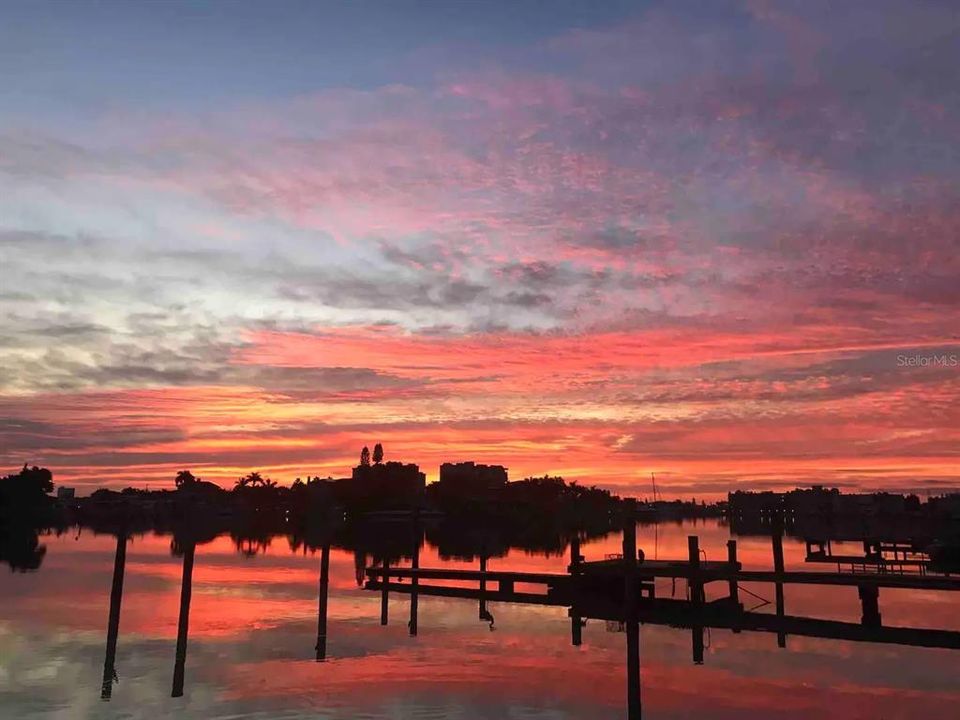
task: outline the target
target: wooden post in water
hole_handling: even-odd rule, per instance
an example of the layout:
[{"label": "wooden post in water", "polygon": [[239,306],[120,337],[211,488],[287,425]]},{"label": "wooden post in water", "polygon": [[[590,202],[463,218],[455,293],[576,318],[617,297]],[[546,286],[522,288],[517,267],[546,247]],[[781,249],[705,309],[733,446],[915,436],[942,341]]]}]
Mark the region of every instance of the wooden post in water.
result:
[{"label": "wooden post in water", "polygon": [[570,570],[571,574],[579,574],[581,571],[581,564],[583,560],[583,556],[581,554],[581,548],[579,535],[574,535],[570,541]]},{"label": "wooden post in water", "polygon": [[571,639],[572,645],[578,647],[582,645],[582,633],[583,623],[581,615],[576,612],[576,606],[579,599],[579,580],[577,579],[581,572],[581,565],[583,558],[580,551],[580,542],[579,535],[575,534],[570,541],[570,566],[569,571],[572,577],[570,586],[571,590]]},{"label": "wooden post in water", "polygon": [[[728,562],[730,566],[731,573],[737,572],[737,542],[734,540],[728,540],[727,547]],[[729,595],[731,602],[735,604],[739,603],[738,583],[735,577],[731,577],[728,583]]]},{"label": "wooden post in water", "polygon": [[124,578],[127,537],[126,532],[118,532],[111,590],[107,637],[101,692],[101,699],[106,700],[111,699],[113,681],[115,674],[115,661]]},{"label": "wooden post in water", "polygon": [[[410,616],[408,624],[410,636],[416,636],[418,633],[418,589],[419,581],[418,576],[414,574],[411,579]],[[411,568],[415,570],[419,568],[420,535],[419,514],[419,507],[414,512],[413,543],[413,550],[411,562]]]},{"label": "wooden post in water", "polygon": [[571,641],[573,646],[578,647],[582,645],[582,633],[583,623],[582,616],[577,613],[574,608],[571,608]]},{"label": "wooden post in water", "polygon": [[640,626],[635,611],[633,616],[628,618],[626,622],[627,666],[628,702],[627,720],[641,720],[642,715],[641,694],[640,641]]},{"label": "wooden post in water", "polygon": [[690,535],[688,539],[689,583],[690,600],[693,605],[694,614],[691,626],[692,630],[693,660],[695,664],[702,664],[704,652],[704,630],[701,618],[705,599],[703,583],[700,577],[699,537]]},{"label": "wooden post in water", "polygon": [[[776,574],[775,590],[776,614],[778,618],[782,620],[785,612],[784,585],[782,579],[784,568],[784,561],[782,539],[782,519],[776,518],[772,527],[772,545],[775,576]],[[781,629],[778,633],[778,647],[786,648],[786,633]]]},{"label": "wooden post in water", "polygon": [[381,604],[381,612],[380,625],[387,625],[388,621],[388,604],[389,600],[388,585],[389,582],[388,575],[389,562],[385,556],[382,563],[383,572],[382,579]]},{"label": "wooden post in water", "polygon": [[862,613],[861,622],[864,626],[877,628],[881,627],[881,615],[879,611],[879,588],[874,585],[858,585],[858,592],[862,606]]},{"label": "wooden post in water", "polygon": [[636,576],[637,558],[636,527],[636,500],[628,499],[625,503],[625,511],[623,521],[623,533],[622,548],[624,575],[624,593],[625,609],[630,610],[637,601],[638,589]]},{"label": "wooden post in water", "polygon": [[330,547],[329,543],[325,543],[321,548],[319,591],[317,637],[316,648],[316,658],[318,662],[326,659],[329,577],[329,567]]},{"label": "wooden post in water", "polygon": [[487,571],[487,558],[485,554],[481,554],[479,558],[479,568],[481,575],[479,582],[480,598],[478,608],[478,619],[486,621],[488,616],[486,601],[486,591],[487,587],[485,575]]},{"label": "wooden post in water", "polygon": [[639,590],[637,578],[636,503],[635,499],[628,499],[625,504],[622,547],[624,579],[624,611],[627,651],[627,690],[628,720],[637,720],[641,717],[640,672],[640,634],[638,616],[638,598]]},{"label": "wooden post in water", "polygon": [[703,584],[700,577],[700,559],[699,540],[698,536],[690,535],[688,539],[689,584],[690,588],[690,598],[692,602],[700,604],[704,603]]},{"label": "wooden post in water", "polygon": [[[729,568],[731,573],[736,573],[738,569],[737,552],[737,542],[734,540],[728,540],[727,545],[727,549]],[[739,589],[738,582],[734,576],[728,582],[729,599],[733,607],[738,610],[743,610],[739,602]],[[741,632],[740,627],[733,627],[731,632],[738,634]]]},{"label": "wooden post in water", "polygon": [[191,541],[186,544],[184,551],[178,631],[175,655],[175,665],[173,678],[172,697],[179,697],[183,695],[185,664],[188,634],[190,604],[192,591],[192,575],[195,551],[195,543]]}]

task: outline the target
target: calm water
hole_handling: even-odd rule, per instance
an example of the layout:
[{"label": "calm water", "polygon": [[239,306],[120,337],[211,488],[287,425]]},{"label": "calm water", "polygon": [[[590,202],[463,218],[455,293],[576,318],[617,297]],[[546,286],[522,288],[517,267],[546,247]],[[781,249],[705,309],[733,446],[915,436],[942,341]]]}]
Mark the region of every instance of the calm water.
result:
[{"label": "calm water", "polygon": [[[480,621],[475,601],[420,597],[418,637],[407,635],[408,598],[391,598],[389,626],[380,627],[379,594],[357,588],[354,553],[331,552],[327,662],[315,662],[319,555],[293,553],[280,537],[262,554],[247,558],[227,536],[196,548],[184,697],[171,698],[180,595],[181,559],[170,556],[170,537],[136,536],[128,545],[116,661],[117,676],[109,703],[100,699],[116,538],[84,534],[43,538],[48,551],[39,571],[30,574],[3,572],[0,601],[0,718],[168,717],[211,718],[573,718],[624,717],[626,697],[624,634],[598,620],[584,627],[582,647],[572,647],[566,609],[489,603],[495,624]],[[960,652],[791,637],[781,650],[773,634],[709,631],[704,665],[692,664],[690,631],[646,624],[641,632],[643,718],[960,718]],[[960,599],[949,593],[882,590],[883,624],[960,630]],[[649,557],[682,558],[689,534],[698,534],[709,559],[723,559],[728,530],[711,522],[640,528],[639,542]],[[787,613],[858,622],[860,609],[855,588],[788,587]],[[513,550],[508,556],[489,560],[489,569],[564,571],[566,556],[540,557]],[[741,559],[747,567],[770,567],[769,540],[739,537]],[[583,546],[589,560],[620,551],[618,535]],[[421,553],[421,567],[445,565],[477,568],[467,562],[445,563],[428,544]],[[786,539],[787,566],[802,567],[803,546]],[[772,599],[771,586],[748,586],[760,597]],[[671,582],[658,582],[657,595],[670,596]],[[761,602],[744,592],[745,606]],[[722,589],[708,588],[708,599]]]}]

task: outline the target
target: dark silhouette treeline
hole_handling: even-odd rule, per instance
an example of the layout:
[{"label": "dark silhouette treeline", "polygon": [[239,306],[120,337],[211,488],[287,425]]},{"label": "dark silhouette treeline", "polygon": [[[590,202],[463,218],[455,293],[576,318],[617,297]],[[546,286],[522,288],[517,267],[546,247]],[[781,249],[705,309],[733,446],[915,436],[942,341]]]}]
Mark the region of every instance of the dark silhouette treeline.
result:
[{"label": "dark silhouette treeline", "polygon": [[903,495],[884,492],[872,493],[842,494],[839,490],[815,486],[781,493],[736,491],[728,496],[727,517],[732,532],[737,535],[769,536],[774,525],[780,527],[784,534],[807,540],[853,540],[878,543],[900,543],[916,551],[957,563],[956,551],[960,546],[960,493],[931,497],[922,502],[917,495]]},{"label": "dark silhouette treeline", "polygon": [[[51,497],[54,487],[50,470],[30,467],[0,480],[0,559],[16,570],[34,570],[40,566],[45,550],[39,539],[43,533],[61,533],[71,528],[125,537],[149,533],[171,535],[171,553],[182,557],[187,549],[228,534],[239,552],[252,556],[285,539],[292,551],[316,551],[328,545],[353,552],[361,569],[368,561],[396,563],[412,556],[410,525],[416,515],[417,549],[427,540],[445,557],[498,557],[513,548],[550,554],[562,554],[572,537],[600,537],[615,528],[621,500],[607,491],[583,486],[554,477],[534,478],[508,483],[493,491],[456,493],[434,484],[411,496],[410,489],[423,474],[399,463],[367,463],[358,466],[353,478],[338,481],[313,478],[284,487],[254,471],[238,480],[230,491],[184,470],[175,475],[173,490],[99,489],[86,498]],[[399,467],[409,480],[401,493],[393,494],[383,488]],[[382,461],[382,448],[376,448],[373,456]]]},{"label": "dark silhouette treeline", "polygon": [[[24,466],[19,472],[0,479],[0,561],[21,572],[39,568],[45,554],[40,535],[73,527],[111,535],[153,533],[171,535],[174,554],[181,555],[184,548],[228,534],[239,551],[250,556],[266,550],[274,541],[285,538],[292,549],[313,551],[327,544],[356,553],[360,565],[369,559],[394,563],[411,556],[408,524],[415,513],[422,536],[445,558],[472,559],[504,556],[511,547],[551,555],[564,553],[571,540],[599,537],[619,528],[625,500],[605,490],[547,476],[508,482],[506,468],[469,463],[441,464],[440,481],[427,485],[417,465],[384,461],[383,447],[377,443],[372,454],[365,447],[351,477],[339,479],[312,477],[285,487],[256,471],[239,478],[229,491],[184,469],[173,478],[173,489],[98,489],[88,497],[77,499],[69,489],[53,497],[53,475],[48,469]],[[849,495],[817,487],[785,493],[731,493],[727,503],[709,505],[687,502],[629,503],[638,521],[725,515],[734,534],[768,534],[775,518],[787,534],[807,539],[893,539],[948,558],[957,552],[960,496],[927,499],[887,494]]]}]

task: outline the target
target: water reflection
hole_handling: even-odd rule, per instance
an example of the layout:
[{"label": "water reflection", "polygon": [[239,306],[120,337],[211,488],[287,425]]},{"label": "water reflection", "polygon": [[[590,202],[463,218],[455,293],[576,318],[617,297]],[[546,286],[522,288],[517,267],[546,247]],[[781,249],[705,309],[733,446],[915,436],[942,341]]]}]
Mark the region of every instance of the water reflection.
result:
[{"label": "water reflection", "polygon": [[114,562],[113,577],[110,594],[110,605],[105,656],[101,692],[101,698],[107,700],[111,699],[113,683],[118,680],[115,665],[117,643],[119,631],[120,614],[123,590],[123,584],[126,560],[127,534],[122,532],[117,535],[116,551]]},{"label": "water reflection", "polygon": [[184,690],[184,678],[189,626],[190,607],[192,592],[192,581],[196,543],[192,541],[187,541],[182,548],[183,561],[176,648],[172,690],[171,697],[182,697]]},{"label": "water reflection", "polygon": [[25,572],[34,571],[40,568],[46,553],[46,547],[40,543],[38,530],[30,524],[26,524],[10,518],[0,517],[0,564],[7,564],[14,571]]},{"label": "water reflection", "polygon": [[326,660],[328,602],[329,590],[329,574],[330,544],[323,544],[321,551],[318,600],[318,614],[316,650],[316,660],[320,662]]},{"label": "water reflection", "polygon": [[[777,647],[786,648],[787,633],[809,637],[960,650],[960,633],[947,630],[882,627],[878,607],[880,587],[960,591],[960,581],[946,577],[936,580],[920,577],[886,577],[882,574],[854,576],[841,573],[787,573],[785,565],[782,524],[776,523],[771,527],[772,572],[745,572],[737,559],[737,541],[727,541],[727,561],[710,563],[702,558],[698,535],[688,535],[687,560],[644,562],[644,552],[638,550],[635,523],[628,512],[622,531],[622,551],[618,557],[587,563],[576,540],[570,544],[570,565],[565,573],[535,573],[507,570],[488,572],[486,555],[481,555],[477,572],[436,568],[390,569],[388,563],[366,569],[367,589],[381,592],[381,625],[387,625],[390,591],[411,594],[413,608],[420,594],[466,599],[479,598],[481,619],[494,621],[486,606],[489,599],[536,606],[569,606],[573,646],[581,646],[584,617],[617,622],[626,635],[626,708],[628,720],[640,720],[642,715],[640,673],[640,623],[690,628],[693,665],[704,665],[705,630],[711,628],[777,633]],[[785,586],[790,583],[856,587],[863,612],[859,625],[785,615]],[[774,617],[745,610],[739,599],[739,583],[746,578],[772,581],[776,597]],[[683,579],[687,587],[686,600],[655,598],[657,578]],[[707,603],[706,584],[726,579],[728,595]],[[516,592],[515,584],[542,586],[543,592]],[[488,594],[487,582],[497,582],[497,591]],[[477,582],[477,589],[449,584]],[[405,579],[412,581],[409,589],[400,584]],[[431,582],[421,587],[421,577]]]},{"label": "water reflection", "polygon": [[[508,550],[497,559],[477,547],[471,559],[442,560],[440,550],[407,524],[363,538],[362,550],[338,548],[334,538],[315,537],[304,558],[304,543],[288,554],[275,537],[267,552],[248,557],[237,552],[233,538],[129,536],[45,537],[48,552],[39,574],[14,576],[0,591],[6,610],[1,640],[9,650],[13,637],[30,637],[28,654],[5,651],[0,676],[0,710],[9,717],[44,717],[61,713],[82,717],[82,693],[61,693],[66,672],[129,716],[329,716],[334,717],[422,715],[565,717],[625,716],[670,719],[705,712],[713,716],[766,717],[806,707],[809,715],[838,716],[856,699],[893,717],[951,717],[959,697],[953,682],[960,667],[955,652],[884,645],[876,652],[848,643],[895,627],[868,628],[856,592],[836,602],[836,593],[786,587],[790,610],[844,617],[804,623],[798,614],[777,616],[775,603],[752,614],[724,612],[715,594],[670,597],[671,583],[656,581],[656,602],[631,614],[623,606],[592,599],[557,607],[505,604],[500,583],[485,581],[458,601],[456,583],[442,588],[448,595],[432,594],[433,581],[400,579],[386,593],[396,618],[383,629],[377,623],[383,594],[356,590],[356,565],[387,565],[392,572],[419,567],[496,571],[561,572],[580,555],[591,558],[630,551],[617,534],[569,548],[569,556],[546,556]],[[636,545],[650,549],[658,536],[661,558],[685,554],[688,534],[696,533],[710,562],[727,557],[729,537],[722,526],[639,527]],[[957,627],[954,598],[888,596],[884,590],[884,621]],[[791,641],[791,651],[771,656],[756,632],[816,638],[826,629],[842,640]],[[739,556],[746,566],[770,564],[771,540],[740,539]],[[85,641],[91,630],[103,654],[105,619],[107,627],[102,677],[85,676]],[[802,562],[803,547],[783,541],[784,565],[788,570]],[[800,688],[813,685],[824,692],[814,703]],[[744,630],[735,642],[721,634],[723,630]],[[757,585],[738,585],[742,598],[748,589],[766,595]],[[882,709],[870,704],[878,693],[886,697]],[[843,698],[828,689],[837,683],[845,688]],[[174,660],[173,689],[168,683],[171,654]],[[42,668],[55,668],[57,673],[43,680]],[[309,671],[323,660],[323,676]],[[124,635],[118,644],[122,603]],[[188,637],[192,661],[186,669]]]}]

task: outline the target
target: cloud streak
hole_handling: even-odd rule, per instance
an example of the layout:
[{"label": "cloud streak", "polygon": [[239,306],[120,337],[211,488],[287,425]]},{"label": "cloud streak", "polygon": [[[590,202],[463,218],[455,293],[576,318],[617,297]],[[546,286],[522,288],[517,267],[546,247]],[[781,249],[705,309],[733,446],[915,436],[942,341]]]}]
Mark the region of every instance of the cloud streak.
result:
[{"label": "cloud streak", "polygon": [[271,468],[285,481],[301,468],[340,474],[371,433],[424,465],[466,456],[510,463],[515,474],[548,470],[625,489],[653,470],[678,487],[718,493],[736,484],[821,480],[876,486],[956,480],[958,368],[899,366],[899,355],[955,356],[960,340],[954,318],[960,299],[959,45],[957,12],[943,3],[866,3],[720,4],[708,13],[673,3],[588,27],[561,28],[483,59],[385,75],[380,82],[266,96],[261,86],[216,107],[177,102],[145,115],[126,94],[68,127],[44,115],[0,122],[0,295],[4,463],[46,462],[68,481],[158,479],[187,462],[223,479],[245,464]]}]

